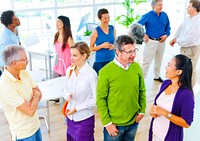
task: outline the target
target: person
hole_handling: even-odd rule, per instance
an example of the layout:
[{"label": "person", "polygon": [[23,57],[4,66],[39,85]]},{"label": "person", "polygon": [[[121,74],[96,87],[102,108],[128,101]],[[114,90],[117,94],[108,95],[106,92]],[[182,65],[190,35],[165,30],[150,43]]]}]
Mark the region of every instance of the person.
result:
[{"label": "person", "polygon": [[97,72],[98,75],[99,70],[103,67],[108,63],[114,59],[115,55],[115,53],[113,49],[114,48],[113,44],[116,37],[116,30],[113,25],[109,25],[110,18],[108,10],[104,8],[100,9],[99,10],[97,16],[98,16],[100,23],[100,25],[93,30],[90,41],[90,47],[93,52],[97,52],[95,54],[95,60],[93,65],[93,69]]},{"label": "person", "polygon": [[115,50],[116,54],[116,58],[105,66],[99,72],[98,80],[97,85],[97,107],[100,114],[100,117],[104,127],[104,141],[119,141],[124,140],[129,141],[133,141],[135,137],[139,122],[143,117],[145,113],[146,103],[146,98],[145,91],[146,91],[144,79],[141,67],[137,62],[134,62],[134,57],[135,59],[137,49],[135,46],[135,40],[131,36],[127,35],[121,35],[116,38],[114,45]]},{"label": "person", "polygon": [[177,31],[174,37],[170,42],[171,47],[172,46],[176,43],[178,43],[180,46],[180,52],[185,55],[191,58],[193,66],[193,85],[197,82],[196,69],[197,64],[200,54],[200,33],[198,32],[196,32],[200,30],[200,1],[196,0],[190,0],[189,3],[187,10],[187,12],[189,15],[190,16],[185,18],[185,19]]},{"label": "person", "polygon": [[194,98],[191,81],[192,77],[192,63],[190,59],[184,55],[178,54],[170,61],[166,67],[166,73],[164,77],[169,78],[163,82],[160,89],[159,93],[157,94],[153,105],[150,109],[150,115],[152,116],[152,120],[150,125],[149,136],[149,141],[183,141],[183,128],[189,128],[193,120],[194,108]]},{"label": "person", "polygon": [[17,35],[15,33],[16,28],[20,23],[19,24],[19,20],[16,16],[14,12],[15,11],[9,10],[2,12],[1,17],[1,22],[4,26],[4,28],[3,28],[1,33],[0,34],[0,73],[2,72],[5,65],[5,64],[2,58],[2,54],[4,50],[8,45],[13,44],[20,45],[19,39]]},{"label": "person", "polygon": [[41,100],[42,94],[38,86],[34,83],[32,79],[26,70],[25,70],[28,63],[28,59],[27,58],[26,53],[23,47],[15,45],[9,45],[3,52],[3,59],[6,65],[3,73],[0,79],[0,102],[4,112],[7,120],[9,124],[10,131],[12,136],[12,140],[19,141],[42,141],[42,138],[40,128],[40,123],[37,111],[39,101]]},{"label": "person", "polygon": [[94,125],[95,119],[94,112],[94,108],[96,105],[96,92],[97,76],[96,72],[92,69],[86,61],[88,58],[91,52],[88,46],[85,42],[77,42],[70,48],[72,66],[68,67],[66,75],[67,81],[65,93],[64,98],[68,101],[67,110],[67,115],[66,119],[67,123],[67,141],[94,141]]},{"label": "person", "polygon": [[143,61],[143,54],[142,56],[143,52],[143,47],[142,43],[143,45],[143,40],[145,33],[143,28],[142,25],[138,24],[139,23],[135,23],[131,25],[129,29],[129,35],[133,37],[136,41],[136,46],[138,49],[137,55],[136,56],[134,60],[136,61],[134,62],[138,62],[142,67]]},{"label": "person", "polygon": [[143,63],[142,68],[144,75],[145,79],[146,78],[150,65],[154,58],[154,80],[157,81],[162,82],[163,80],[160,76],[160,72],[163,56],[165,49],[165,41],[170,34],[170,24],[169,19],[166,13],[162,11],[163,3],[163,1],[161,0],[152,0],[151,5],[153,10],[143,15],[138,22],[139,23],[144,26],[145,26],[146,32],[145,36],[144,37],[145,45],[143,55]]},{"label": "person", "polygon": [[56,26],[58,31],[57,31],[55,35],[54,40],[55,51],[57,55],[56,56],[56,60],[57,60],[53,68],[53,75],[54,79],[56,77],[64,76],[66,73],[66,68],[70,66],[71,65],[70,56],[70,48],[74,43],[72,35],[71,27],[70,23],[70,19],[68,17],[64,16],[59,16],[57,19]]}]

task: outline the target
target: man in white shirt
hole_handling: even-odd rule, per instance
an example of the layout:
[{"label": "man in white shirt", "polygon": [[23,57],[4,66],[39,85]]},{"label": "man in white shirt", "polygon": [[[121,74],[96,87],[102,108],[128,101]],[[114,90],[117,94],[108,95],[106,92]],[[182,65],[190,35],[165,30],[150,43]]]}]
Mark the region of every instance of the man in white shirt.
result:
[{"label": "man in white shirt", "polygon": [[180,52],[185,55],[189,57],[192,61],[193,67],[193,77],[192,82],[193,80],[193,86],[196,82],[196,70],[195,72],[196,64],[197,64],[200,53],[200,14],[199,15],[200,7],[200,1],[196,0],[190,0],[187,10],[187,12],[190,16],[186,18],[185,19],[177,31],[174,38],[170,41],[170,45],[172,46],[176,43],[178,43],[179,44],[181,48]]}]

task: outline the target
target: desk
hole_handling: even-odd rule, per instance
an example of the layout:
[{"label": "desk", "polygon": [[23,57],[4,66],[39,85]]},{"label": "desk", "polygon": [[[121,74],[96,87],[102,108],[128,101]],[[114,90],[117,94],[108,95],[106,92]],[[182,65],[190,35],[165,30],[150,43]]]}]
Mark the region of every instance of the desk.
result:
[{"label": "desk", "polygon": [[[32,55],[36,55],[43,56],[45,58],[45,62],[46,76],[47,80],[49,77],[51,80],[52,76],[52,69],[51,58],[55,57],[54,56],[54,54],[53,50],[55,49],[50,48],[50,46],[48,42],[44,41],[45,42],[42,42],[38,44],[36,44],[26,48],[27,53],[28,52],[30,67],[30,71],[32,71]],[[47,65],[47,59],[48,61],[48,68]],[[48,75],[48,71],[49,69],[49,73]]]},{"label": "desk", "polygon": [[65,84],[66,80],[64,75],[63,77],[60,77],[52,79],[46,81],[38,82],[37,85],[40,89],[42,93],[42,97],[41,102],[47,102],[47,125],[48,123],[47,128],[48,132],[50,132],[50,124],[49,107],[49,100],[51,99],[62,98],[63,96],[63,89],[65,88],[66,82]]}]

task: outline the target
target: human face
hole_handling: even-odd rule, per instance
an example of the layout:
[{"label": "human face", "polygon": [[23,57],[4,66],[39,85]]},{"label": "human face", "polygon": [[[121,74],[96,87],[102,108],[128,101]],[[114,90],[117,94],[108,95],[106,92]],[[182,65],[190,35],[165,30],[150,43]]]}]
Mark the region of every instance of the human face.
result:
[{"label": "human face", "polygon": [[134,44],[126,44],[128,45],[124,45],[124,49],[122,50],[118,50],[117,52],[118,58],[117,56],[118,61],[125,65],[130,64],[128,63],[133,63],[134,61],[135,56],[136,58],[136,53],[138,49],[136,48]]},{"label": "human face", "polygon": [[193,15],[193,13],[197,10],[192,6],[192,2],[191,4],[190,2],[187,8],[187,12],[189,15]]},{"label": "human face", "polygon": [[162,1],[158,1],[154,7],[154,11],[157,13],[161,13],[163,5]]},{"label": "human face", "polygon": [[79,50],[75,48],[71,48],[70,52],[71,54],[71,59],[70,57],[72,65],[79,66],[80,66],[85,63],[86,58],[86,54],[82,54],[84,55],[80,54]]},{"label": "human face", "polygon": [[64,25],[62,21],[59,19],[57,19],[56,26],[58,30],[61,29],[63,29]]},{"label": "human face", "polygon": [[110,20],[110,17],[108,12],[107,14],[103,14],[101,17],[100,22],[103,24],[108,24]]},{"label": "human face", "polygon": [[11,25],[16,27],[17,26],[21,25],[20,24],[19,18],[14,15],[12,18],[12,24]]},{"label": "human face", "polygon": [[21,59],[17,60],[16,61],[15,59],[18,70],[25,70],[29,60],[28,60],[25,52],[23,51],[21,51]]},{"label": "human face", "polygon": [[166,70],[166,72],[165,77],[171,79],[179,78],[180,72],[183,72],[181,70],[177,70],[175,64],[176,66],[176,62],[174,57],[168,64],[165,68]]}]

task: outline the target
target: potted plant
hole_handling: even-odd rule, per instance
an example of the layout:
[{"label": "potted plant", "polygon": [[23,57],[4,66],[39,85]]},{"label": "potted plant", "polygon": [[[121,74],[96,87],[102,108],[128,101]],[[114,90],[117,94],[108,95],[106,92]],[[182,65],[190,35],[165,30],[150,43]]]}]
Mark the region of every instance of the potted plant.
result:
[{"label": "potted plant", "polygon": [[135,11],[134,6],[136,6],[140,4],[141,3],[143,3],[147,1],[145,0],[124,0],[126,1],[122,2],[123,7],[126,9],[126,15],[122,14],[122,15],[116,17],[116,21],[118,21],[118,23],[126,27],[127,29],[136,19],[137,21],[140,17],[140,15],[136,14],[136,9]]},{"label": "potted plant", "polygon": [[85,30],[83,36],[90,36],[92,33],[92,31],[91,31],[87,29],[86,28],[86,32]]}]

